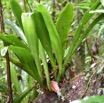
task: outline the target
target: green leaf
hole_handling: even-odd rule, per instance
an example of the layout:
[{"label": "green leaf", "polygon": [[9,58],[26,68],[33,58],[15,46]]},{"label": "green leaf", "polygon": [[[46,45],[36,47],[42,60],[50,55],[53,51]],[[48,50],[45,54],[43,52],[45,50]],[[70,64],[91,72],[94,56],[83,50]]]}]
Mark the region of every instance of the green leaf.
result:
[{"label": "green leaf", "polygon": [[22,68],[22,63],[18,60],[20,59],[17,59],[9,55],[9,58],[11,62],[12,63],[19,67],[20,68]]},{"label": "green leaf", "polygon": [[8,94],[8,87],[6,82],[1,80],[0,81],[0,92],[4,92],[4,93]]},{"label": "green leaf", "polygon": [[[35,100],[33,99],[37,98],[38,94],[39,94],[37,90],[39,88],[33,88],[33,89],[29,95],[28,98],[29,99]],[[33,86],[34,82],[34,78],[32,78],[29,74],[28,76],[28,86],[29,88]]]},{"label": "green leaf", "polygon": [[[38,3],[37,6],[37,10],[41,13],[44,20],[44,22],[46,25],[47,31],[48,29],[50,39],[55,53],[55,57],[56,56],[59,68],[59,74],[58,78],[61,78],[59,77],[63,74],[62,61],[62,50],[61,41],[58,33],[52,20],[51,16],[47,10],[43,5]],[[42,22],[41,24],[43,24]]]},{"label": "green leaf", "polygon": [[[85,30],[83,33],[83,35],[81,35],[79,40],[76,44],[73,50],[73,54],[74,53],[83,41],[84,39],[92,29],[99,21],[103,19],[104,15],[103,13],[101,14],[97,17],[95,17],[97,18],[93,20]],[[68,49],[67,47],[65,56],[68,55],[69,47]]]},{"label": "green leaf", "polygon": [[68,56],[67,54],[64,64],[64,68],[66,66],[68,62],[71,58],[73,53],[73,51],[77,42],[79,42],[79,40],[83,30],[84,30],[84,28],[94,14],[88,13],[92,10],[95,10],[97,8],[101,5],[100,0],[97,0],[92,6],[84,15],[81,20],[78,27],[72,40],[72,44],[71,42],[69,50],[68,52]]},{"label": "green leaf", "polygon": [[7,34],[1,34],[0,32],[0,39],[6,43],[8,45],[13,45],[21,47],[27,48],[27,47],[22,41],[18,39],[19,38],[15,36],[10,34],[11,35]]},{"label": "green leaf", "polygon": [[30,51],[26,50],[25,48],[13,46],[10,46],[9,49],[13,51],[16,56],[18,57],[21,62],[23,66],[22,70],[23,69],[25,71],[35,79],[41,84],[42,84],[42,81],[40,77],[39,76],[36,66],[34,62],[34,60],[32,56]]},{"label": "green leaf", "polygon": [[41,42],[39,42],[39,51],[40,57],[42,61],[45,75],[46,76],[47,86],[50,91],[50,79],[48,67],[46,57],[45,52],[42,46]]},{"label": "green leaf", "polygon": [[73,3],[68,3],[65,7],[61,12],[57,20],[56,25],[57,30],[61,39],[61,43],[63,48],[63,54],[64,56],[64,52],[66,47],[66,43],[68,38],[68,34],[71,26],[72,21],[74,17],[74,10]]},{"label": "green leaf", "polygon": [[83,103],[104,103],[104,96],[101,96],[98,95],[94,96],[86,97],[86,98],[81,100],[82,102]]},{"label": "green leaf", "polygon": [[79,42],[77,42],[73,51],[74,54],[75,50],[77,50],[78,46],[82,43],[84,39],[95,25],[101,20],[104,18],[104,13],[103,13],[101,14],[97,17],[95,17],[97,18],[93,20],[83,33],[84,34],[80,36]]},{"label": "green leaf", "polygon": [[[23,29],[24,29],[26,37],[28,43],[28,47],[29,47],[34,58],[38,72],[41,79],[42,80],[43,80],[42,69],[39,57],[39,51],[38,42],[38,38],[36,32],[35,26],[33,18],[34,17],[33,13],[23,13],[22,16]],[[27,21],[29,22],[26,22]]]},{"label": "green leaf", "polygon": [[13,12],[14,16],[15,16],[18,23],[22,30],[23,30],[21,18],[22,11],[23,12],[19,4],[14,0],[10,0],[11,8]]},{"label": "green leaf", "polygon": [[21,103],[21,102],[26,96],[34,87],[33,85],[31,88],[29,88],[19,95],[12,101],[15,103]]},{"label": "green leaf", "polygon": [[9,20],[6,19],[5,21],[4,19],[4,23],[8,25],[11,29],[15,31],[16,35],[21,38],[21,39],[25,41],[25,43],[27,43],[26,36],[25,38],[24,34],[20,28],[15,24]]},{"label": "green leaf", "polygon": [[[30,42],[27,43],[32,43],[28,46],[31,46],[29,47],[33,49],[30,50],[33,51],[31,50],[34,49],[34,54],[35,56],[36,51],[37,50],[38,50],[38,45],[38,39],[36,38],[37,36],[40,40],[42,44],[42,45],[46,51],[50,58],[50,60],[52,64],[54,71],[54,73],[56,73],[55,70],[56,72],[55,68],[55,64],[54,59],[52,54],[52,50],[51,43],[47,29],[43,19],[41,13],[40,13],[36,11],[36,12],[29,14],[31,13],[23,13],[22,16],[23,23],[25,30],[30,30],[25,32],[28,33],[27,42],[29,38],[30,38]],[[26,23],[28,24],[26,24],[25,20],[26,22],[27,20],[30,21]],[[39,57],[39,51],[38,51],[37,52]],[[36,59],[36,57],[34,56],[34,59]],[[27,27],[24,26],[28,25],[27,26]],[[31,32],[31,37],[30,35]],[[35,49],[34,48],[37,48],[37,49]]]},{"label": "green leaf", "polygon": [[12,82],[13,82],[16,89],[19,95],[20,94],[22,93],[20,86],[20,82],[18,80],[16,71],[11,63],[11,76]]}]

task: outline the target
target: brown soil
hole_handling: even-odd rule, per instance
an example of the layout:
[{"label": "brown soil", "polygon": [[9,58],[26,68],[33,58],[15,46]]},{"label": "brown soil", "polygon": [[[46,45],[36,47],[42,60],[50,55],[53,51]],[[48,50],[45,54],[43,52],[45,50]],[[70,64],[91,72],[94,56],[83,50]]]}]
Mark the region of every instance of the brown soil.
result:
[{"label": "brown soil", "polygon": [[62,100],[62,98],[58,96],[57,95],[56,93],[47,91],[46,93],[42,94],[33,102],[31,103],[70,103],[70,101],[71,101],[82,98],[87,96],[98,95],[96,94],[100,95],[104,95],[104,91],[103,91],[98,88],[104,88],[104,74],[102,75],[98,75],[95,73],[91,73],[87,80],[85,79],[85,75],[78,75],[69,81],[70,80],[66,80],[65,82],[60,84],[60,86],[61,92],[63,97],[64,95],[64,100]]}]

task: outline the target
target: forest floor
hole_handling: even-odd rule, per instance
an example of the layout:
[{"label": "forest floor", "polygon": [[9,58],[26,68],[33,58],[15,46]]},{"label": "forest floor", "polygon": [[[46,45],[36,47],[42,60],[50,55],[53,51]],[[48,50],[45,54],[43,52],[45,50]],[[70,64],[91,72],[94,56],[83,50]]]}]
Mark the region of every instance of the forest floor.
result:
[{"label": "forest floor", "polygon": [[[61,90],[61,94],[62,94],[60,98],[56,93],[52,92],[50,92],[48,91],[43,94],[42,94],[32,103],[70,103],[71,101],[79,99],[87,96],[98,95],[104,95],[104,91],[99,88],[104,88],[104,74],[102,74],[98,75],[96,72],[96,70],[94,70],[90,71],[90,72],[86,74],[82,74],[82,73],[78,75],[77,75],[71,79],[69,80],[65,80],[59,84],[60,90]],[[88,75],[89,73],[89,77]]]}]

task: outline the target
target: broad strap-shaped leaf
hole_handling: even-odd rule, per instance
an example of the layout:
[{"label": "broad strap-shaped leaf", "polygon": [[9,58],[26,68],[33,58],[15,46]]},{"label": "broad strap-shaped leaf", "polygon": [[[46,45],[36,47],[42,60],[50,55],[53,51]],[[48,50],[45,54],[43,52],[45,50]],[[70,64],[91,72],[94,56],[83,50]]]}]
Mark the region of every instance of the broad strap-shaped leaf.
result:
[{"label": "broad strap-shaped leaf", "polygon": [[11,20],[6,19],[5,21],[4,19],[4,23],[8,25],[14,32],[15,30],[16,35],[22,39],[26,44],[27,42],[26,38],[23,32],[17,25],[10,21]]},{"label": "broad strap-shaped leaf", "polygon": [[[28,14],[24,13],[26,14],[23,13],[22,15],[22,19],[25,32],[26,30],[25,34],[28,33],[27,37],[26,35],[28,43],[32,43],[28,46],[33,49],[30,50],[32,51],[34,50],[33,54],[34,53],[35,56],[36,51],[38,54],[39,57],[39,51],[36,50],[38,50],[38,38],[39,38],[42,45],[49,56],[50,58],[50,60],[52,64],[54,71],[54,73],[56,73],[55,70],[56,70],[55,68],[55,64],[54,59],[52,53],[52,48],[50,39],[48,31],[45,24],[42,16],[41,13],[40,13],[36,11],[34,13]],[[37,58],[34,56],[34,59],[36,59],[35,63],[36,61],[37,63]],[[28,21],[26,25],[26,23],[27,19]],[[26,26],[27,24],[27,28]]]},{"label": "broad strap-shaped leaf", "polygon": [[62,50],[61,41],[59,35],[53,22],[51,16],[45,7],[41,4],[37,4],[37,10],[41,13],[47,28],[47,31],[48,29],[50,39],[55,53],[55,57],[56,56],[59,68],[59,75],[60,77],[63,73],[62,62]]},{"label": "broad strap-shaped leaf", "polygon": [[40,75],[41,80],[43,80],[42,69],[39,57],[39,51],[38,42],[38,38],[36,32],[34,21],[33,18],[34,20],[34,13],[23,13],[22,15],[22,19],[23,27],[26,37],[28,44],[29,49],[30,49],[35,61],[37,69],[38,69],[39,77]]},{"label": "broad strap-shaped leaf", "polygon": [[11,63],[11,76],[12,82],[13,82],[16,89],[19,95],[20,93],[21,95],[22,91],[20,86],[20,82],[18,80],[16,71]]},{"label": "broad strap-shaped leaf", "polygon": [[24,67],[22,65],[22,64],[19,59],[17,59],[9,55],[10,62],[14,64],[20,68]]},{"label": "broad strap-shaped leaf", "polygon": [[8,34],[1,34],[0,32],[0,39],[6,43],[8,45],[13,45],[25,48],[28,48],[22,41],[18,39],[19,38],[11,34],[10,35]]},{"label": "broad strap-shaped leaf", "polygon": [[47,86],[50,91],[50,78],[49,73],[48,66],[45,53],[44,48],[42,46],[41,42],[39,42],[39,51],[40,57],[42,61],[45,75],[46,76]]},{"label": "broad strap-shaped leaf", "polygon": [[[28,100],[27,103],[30,99],[33,100],[38,97],[39,91],[38,93],[37,88],[34,87],[31,92],[32,93],[29,93],[28,97],[25,98],[29,98],[25,100]],[[29,74],[28,76],[28,88],[31,88],[33,86],[34,82],[34,78],[32,78]]]},{"label": "broad strap-shaped leaf", "polygon": [[18,57],[21,62],[23,66],[22,70],[23,69],[25,71],[35,79],[41,84],[42,84],[42,81],[38,73],[34,60],[31,54],[31,52],[30,52],[24,48],[21,47],[11,46],[10,45],[9,50],[12,50],[17,57]]},{"label": "broad strap-shaped leaf", "polygon": [[[95,17],[97,18],[93,20],[83,33],[83,36],[82,34],[79,40],[76,44],[73,50],[73,55],[74,53],[77,49],[79,45],[80,47],[80,45],[86,37],[88,34],[92,29],[99,21],[103,19],[104,15],[103,13],[101,14],[97,17]],[[65,52],[66,52],[65,55],[65,56],[68,55],[69,47],[68,47]]]},{"label": "broad strap-shaped leaf", "polygon": [[68,52],[68,56],[67,54],[64,64],[64,68],[66,66],[68,62],[71,58],[73,53],[73,51],[77,42],[79,42],[79,40],[83,30],[84,30],[84,28],[94,14],[88,13],[92,10],[94,10],[100,6],[101,4],[100,0],[97,0],[92,6],[84,15],[81,20],[78,27],[72,40],[72,44],[71,42],[69,50]]},{"label": "broad strap-shaped leaf", "polygon": [[83,41],[84,39],[92,29],[98,22],[104,18],[104,13],[100,14],[97,18],[96,16],[96,20],[95,18],[86,29],[83,34],[83,36],[82,34],[79,40],[79,42],[77,42],[73,51],[73,54],[78,47]]},{"label": "broad strap-shaped leaf", "polygon": [[34,86],[30,88],[29,88],[19,95],[15,98],[14,97],[13,103],[21,103],[21,102],[26,96],[30,91],[31,93],[31,91],[34,87]]},{"label": "broad strap-shaped leaf", "polygon": [[63,48],[63,54],[64,56],[64,52],[66,47],[66,43],[68,39],[67,40],[68,36],[68,35],[70,28],[74,15],[74,10],[73,3],[68,3],[65,7],[61,12],[57,20],[56,25],[57,30],[59,35],[61,39],[61,43]]},{"label": "broad strap-shaped leaf", "polygon": [[18,23],[22,30],[23,30],[21,18],[21,15],[23,11],[18,3],[14,0],[10,0],[11,8],[13,12],[14,16],[15,16]]}]

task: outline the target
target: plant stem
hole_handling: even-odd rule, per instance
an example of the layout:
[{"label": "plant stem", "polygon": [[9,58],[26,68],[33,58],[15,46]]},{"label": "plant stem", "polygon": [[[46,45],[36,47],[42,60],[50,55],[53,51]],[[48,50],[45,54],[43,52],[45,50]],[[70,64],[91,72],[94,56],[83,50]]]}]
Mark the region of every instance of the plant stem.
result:
[{"label": "plant stem", "polygon": [[8,103],[13,103],[12,90],[11,75],[10,72],[10,66],[9,55],[8,50],[6,54],[6,58],[7,70],[7,75],[8,87],[9,95],[9,99]]},{"label": "plant stem", "polygon": [[36,1],[40,3],[41,0],[38,0]]},{"label": "plant stem", "polygon": [[27,12],[26,1],[27,0],[23,0],[23,3],[25,12]]},{"label": "plant stem", "polygon": [[55,0],[53,0],[52,3],[53,10],[52,14],[52,18],[55,23],[55,12],[56,4]]},{"label": "plant stem", "polygon": [[[31,6],[30,5],[28,1],[29,0],[26,0],[28,6],[31,12],[32,12]],[[24,5],[26,5],[25,3]]]},{"label": "plant stem", "polygon": [[[7,70],[7,77],[8,85],[9,99],[7,102],[9,103],[13,103],[12,90],[12,86],[11,88],[12,84],[11,81],[10,68],[9,55],[8,50],[6,54],[6,58]],[[1,32],[5,32],[5,29],[3,19],[3,15],[2,8],[3,10],[1,0],[0,1],[0,19],[1,23],[0,21],[1,27]],[[7,46],[5,44],[4,42],[4,46]]]}]

